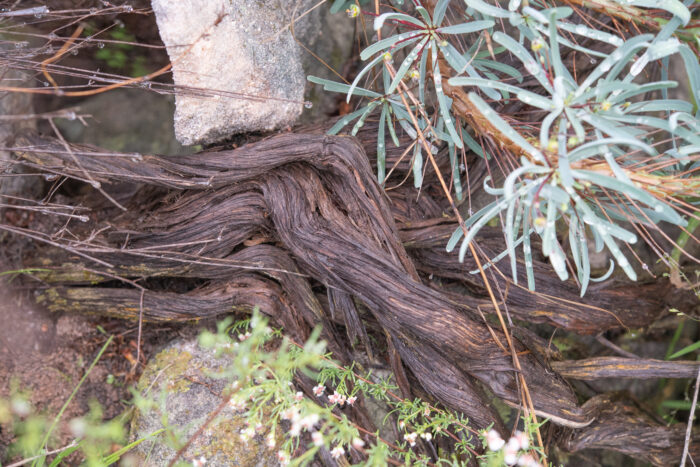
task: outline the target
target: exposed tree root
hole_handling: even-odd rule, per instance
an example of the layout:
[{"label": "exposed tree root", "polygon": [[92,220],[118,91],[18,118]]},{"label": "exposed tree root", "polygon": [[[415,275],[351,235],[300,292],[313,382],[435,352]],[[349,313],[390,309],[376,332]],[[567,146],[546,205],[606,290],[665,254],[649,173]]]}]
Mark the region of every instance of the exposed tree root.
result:
[{"label": "exposed tree root", "polygon": [[[23,266],[45,268],[36,275],[49,285],[39,295],[49,308],[153,320],[190,320],[258,306],[296,339],[304,339],[312,328],[322,323],[324,336],[338,360],[349,362],[346,338],[336,332],[342,322],[351,341],[359,340],[371,352],[368,333],[382,331],[390,337],[393,366],[401,374],[401,360],[423,388],[440,402],[467,415],[473,427],[503,426],[488,397],[490,393],[517,407],[520,393],[504,335],[484,318],[493,308],[476,277],[468,273],[476,267],[469,257],[463,265],[443,247],[456,224],[436,217],[436,203],[411,206],[393,203],[376,184],[366,154],[356,139],[312,134],[284,134],[233,150],[175,157],[104,154],[95,149],[27,136],[18,143],[28,148],[17,152],[26,164],[39,170],[113,186],[138,183],[139,189],[116,194],[128,209],[125,213],[108,206],[94,210],[88,224],[72,223],[54,236],[1,225],[1,229],[33,235],[38,249],[25,257]],[[572,451],[594,446],[615,449],[664,465],[670,452],[655,447],[676,442],[677,433],[650,419],[644,419],[631,409],[624,414],[632,421],[626,426],[612,415],[627,406],[602,397],[581,407],[571,386],[547,364],[545,346],[531,332],[514,327],[515,345],[537,414],[575,430],[561,443]],[[579,333],[596,333],[609,328],[648,325],[660,312],[666,285],[658,283],[635,287],[634,293],[621,287],[596,291],[581,303],[575,283],[560,283],[544,264],[534,265],[541,294],[533,294],[495,271],[492,276],[512,316],[525,321],[549,324]],[[444,291],[421,279],[420,273],[433,274],[462,284],[462,291]],[[478,244],[491,257],[500,252],[500,236],[484,232]],[[641,425],[656,437],[653,446],[635,437]],[[612,432],[625,442],[613,442]]]}]

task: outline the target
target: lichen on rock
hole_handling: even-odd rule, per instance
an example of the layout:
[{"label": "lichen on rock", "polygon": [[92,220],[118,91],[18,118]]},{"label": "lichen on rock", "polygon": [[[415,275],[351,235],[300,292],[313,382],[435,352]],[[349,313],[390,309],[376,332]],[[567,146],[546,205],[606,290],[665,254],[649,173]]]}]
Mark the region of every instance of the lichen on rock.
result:
[{"label": "lichen on rock", "polygon": [[[146,437],[162,428],[167,428],[164,432],[138,445],[136,453],[140,465],[156,466],[167,465],[179,449],[205,422],[210,415],[224,400],[227,380],[214,377],[226,363],[225,359],[216,357],[214,351],[201,348],[196,339],[186,340],[180,339],[170,344],[148,363],[136,387],[141,396],[153,402],[154,408],[148,411],[135,411],[131,423],[131,441]],[[251,437],[240,435],[249,428],[245,417],[228,404],[225,409],[198,435],[182,455],[181,460],[186,461],[203,457],[207,459],[206,466],[278,466],[275,447],[267,447],[265,440],[267,433],[265,428]]]}]

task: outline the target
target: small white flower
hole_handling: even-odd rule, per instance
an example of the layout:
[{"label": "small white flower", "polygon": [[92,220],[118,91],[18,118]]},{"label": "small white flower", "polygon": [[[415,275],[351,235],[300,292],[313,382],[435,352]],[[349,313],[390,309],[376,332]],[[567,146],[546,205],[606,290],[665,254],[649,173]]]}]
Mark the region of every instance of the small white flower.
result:
[{"label": "small white flower", "polygon": [[497,431],[492,428],[486,435],[486,442],[489,450],[494,451],[498,451],[504,446],[505,442]]},{"label": "small white flower", "polygon": [[192,466],[195,467],[202,467],[206,465],[206,458],[203,456],[202,456],[198,459],[194,459],[192,462]]},{"label": "small white flower", "polygon": [[362,439],[358,438],[354,438],[352,442],[352,444],[353,448],[358,449],[358,450],[364,447],[365,443]]},{"label": "small white flower", "polygon": [[507,465],[511,466],[516,464],[518,460],[517,452],[510,452],[506,451],[504,458],[504,463]]},{"label": "small white flower", "polygon": [[325,390],[325,386],[324,386],[320,384],[318,385],[313,387],[313,391],[314,395],[319,396],[323,394]]},{"label": "small white flower", "polygon": [[428,407],[427,406],[424,410],[424,416],[427,417],[430,415],[430,408]]},{"label": "small white flower", "polygon": [[289,455],[284,451],[280,450],[277,454],[277,458],[280,464],[284,466],[288,464],[289,462]]},{"label": "small white flower", "polygon": [[422,438],[429,442],[432,440],[432,434],[429,432],[425,432],[420,434],[421,438]]},{"label": "small white flower", "polygon": [[323,445],[323,436],[321,432],[317,431],[312,433],[311,437],[313,442],[315,446],[319,446],[319,447]]},{"label": "small white flower", "polygon": [[512,452],[516,453],[519,451],[521,447],[520,442],[517,438],[513,437],[511,437],[506,444],[505,448],[506,452]]},{"label": "small white flower", "polygon": [[415,432],[411,432],[413,433],[405,434],[404,435],[404,439],[409,442],[410,446],[415,446],[417,437],[419,435]]},{"label": "small white flower", "polygon": [[275,447],[276,445],[276,440],[273,432],[270,432],[266,438],[266,446],[271,449]]},{"label": "small white flower", "polygon": [[519,457],[518,462],[517,460],[517,465],[523,467],[540,467],[540,465],[531,454],[527,453],[525,453]]},{"label": "small white flower", "polygon": [[355,396],[350,396],[352,397],[348,397],[347,400],[348,405],[353,405],[357,399],[357,397]]},{"label": "small white flower", "polygon": [[527,450],[529,446],[529,440],[527,434],[524,433],[520,431],[517,431],[514,436],[513,438],[517,440],[519,444],[519,449],[522,450]]},{"label": "small white flower", "polygon": [[298,402],[302,400],[303,400],[304,396],[303,392],[299,391],[294,395],[294,400]]},{"label": "small white flower", "polygon": [[399,428],[403,429],[405,427],[405,423],[403,420],[399,422]]},{"label": "small white flower", "polygon": [[307,430],[311,430],[317,424],[319,420],[319,416],[316,414],[310,414],[302,419],[300,422],[300,425]]},{"label": "small white flower", "polygon": [[298,421],[293,423],[288,434],[292,436],[293,437],[298,437],[301,431],[301,425]]},{"label": "small white flower", "polygon": [[341,446],[339,445],[337,446],[331,450],[331,455],[334,459],[338,459],[339,458],[345,454],[345,449]]}]

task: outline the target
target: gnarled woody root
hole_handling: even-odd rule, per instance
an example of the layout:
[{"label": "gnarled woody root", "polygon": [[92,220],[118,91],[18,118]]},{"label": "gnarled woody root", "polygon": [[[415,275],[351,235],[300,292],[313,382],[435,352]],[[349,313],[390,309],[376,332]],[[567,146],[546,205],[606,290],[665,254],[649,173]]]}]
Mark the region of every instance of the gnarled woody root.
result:
[{"label": "gnarled woody root", "polygon": [[[142,313],[146,320],[184,320],[227,313],[234,307],[249,309],[257,305],[296,338],[303,339],[314,325],[324,324],[324,337],[338,359],[348,361],[347,352],[335,332],[330,312],[344,321],[350,335],[368,341],[353,296],[370,311],[377,325],[389,334],[402,360],[425,390],[447,406],[465,413],[475,427],[502,426],[482,388],[512,404],[519,404],[519,390],[503,333],[487,328],[479,310],[487,312],[491,303],[482,297],[442,292],[420,281],[417,268],[467,279],[470,266],[450,262],[452,257],[437,252],[444,233],[455,226],[440,227],[426,240],[407,224],[399,233],[387,199],[375,182],[364,149],[352,138],[288,133],[234,150],[178,157],[112,155],[106,157],[88,146],[67,146],[29,136],[20,143],[29,149],[18,152],[27,164],[41,170],[109,184],[133,181],[148,187],[129,197],[124,214],[111,207],[95,212],[92,221],[82,228],[71,223],[71,235],[59,239],[33,234],[38,242],[54,242],[25,260],[25,266],[61,266],[39,276],[53,286],[40,293],[49,308],[103,313],[132,318]],[[536,411],[558,424],[577,429],[579,442],[568,445],[578,450],[586,446],[584,434],[597,415],[578,406],[575,394],[562,377],[549,368],[536,344],[514,341]],[[547,321],[573,330],[589,322],[582,316],[567,320],[537,313],[540,308],[559,308],[564,302],[553,295],[532,306],[530,293],[517,289],[518,300],[509,306],[510,312],[530,321]],[[166,289],[157,278],[179,278],[189,282],[190,290],[178,293]],[[328,296],[320,300],[310,281],[324,285]],[[564,317],[578,307],[573,302],[558,312]],[[620,318],[607,322],[608,327],[617,326]],[[412,259],[402,244],[402,239],[411,249]]]}]

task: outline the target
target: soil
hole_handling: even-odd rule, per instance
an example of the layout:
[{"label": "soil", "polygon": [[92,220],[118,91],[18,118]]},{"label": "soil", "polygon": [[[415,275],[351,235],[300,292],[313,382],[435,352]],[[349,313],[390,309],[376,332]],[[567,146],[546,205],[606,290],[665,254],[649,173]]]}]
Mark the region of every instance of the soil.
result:
[{"label": "soil", "polygon": [[[136,381],[142,369],[142,364],[131,370],[137,354],[136,343],[137,323],[70,313],[52,313],[37,305],[31,293],[14,287],[10,280],[3,280],[0,284],[0,314],[3,324],[0,328],[0,398],[7,398],[18,391],[28,395],[31,403],[37,412],[45,414],[52,420],[67,400],[110,335],[115,337],[67,408],[58,427],[53,445],[62,446],[69,444],[74,438],[67,425],[68,420],[87,414],[91,403],[96,400],[102,408],[105,419],[111,419],[128,408],[127,402],[131,397],[128,387]],[[164,341],[180,334],[191,335],[192,331],[185,330],[180,326],[161,326],[155,329],[144,325],[141,354],[142,363],[162,346]],[[11,456],[7,449],[13,438],[11,427],[0,425],[0,462],[20,460]],[[0,263],[0,271],[10,271],[6,264]]]}]

